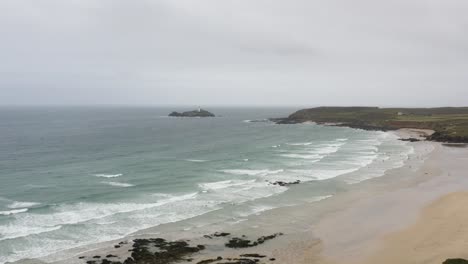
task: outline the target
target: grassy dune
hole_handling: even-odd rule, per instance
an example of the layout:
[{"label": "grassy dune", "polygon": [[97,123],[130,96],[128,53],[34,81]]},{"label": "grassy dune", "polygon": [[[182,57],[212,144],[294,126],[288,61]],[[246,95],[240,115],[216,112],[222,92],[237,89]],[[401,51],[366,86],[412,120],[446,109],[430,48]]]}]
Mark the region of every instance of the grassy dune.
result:
[{"label": "grassy dune", "polygon": [[431,140],[447,142],[468,142],[468,107],[419,108],[389,108],[367,107],[320,107],[300,110],[292,114],[287,118],[280,120],[279,123],[298,123],[307,121],[311,121],[319,123],[336,123],[337,125],[374,130],[393,130],[401,128],[410,128],[431,129],[435,131],[434,135],[429,138]]}]

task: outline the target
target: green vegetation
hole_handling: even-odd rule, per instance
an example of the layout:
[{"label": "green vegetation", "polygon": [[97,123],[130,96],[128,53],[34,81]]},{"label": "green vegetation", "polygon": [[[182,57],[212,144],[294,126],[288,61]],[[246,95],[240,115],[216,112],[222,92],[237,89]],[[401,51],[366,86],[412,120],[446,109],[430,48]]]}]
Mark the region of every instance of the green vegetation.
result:
[{"label": "green vegetation", "polygon": [[319,123],[335,123],[338,125],[371,130],[392,130],[402,128],[408,128],[431,129],[437,132],[429,138],[431,140],[449,142],[468,142],[468,107],[421,108],[389,108],[367,107],[319,107],[317,108],[305,109],[297,111],[285,119],[279,120],[279,123],[298,123],[307,121],[311,121]]}]

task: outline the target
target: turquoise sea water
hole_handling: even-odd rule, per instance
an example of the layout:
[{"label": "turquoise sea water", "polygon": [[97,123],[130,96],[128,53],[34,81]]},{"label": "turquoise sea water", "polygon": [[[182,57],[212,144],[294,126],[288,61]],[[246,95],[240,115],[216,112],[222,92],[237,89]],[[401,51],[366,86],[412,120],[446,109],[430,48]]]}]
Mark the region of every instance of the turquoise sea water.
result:
[{"label": "turquoise sea water", "polygon": [[[43,107],[5,108],[0,110],[0,263],[26,258],[43,256],[73,247],[119,238],[142,229],[170,222],[174,222],[216,211],[232,222],[254,213],[276,207],[307,202],[318,202],[364,180],[381,176],[387,169],[402,166],[412,148],[391,134],[309,124],[293,125],[277,125],[267,122],[248,122],[267,118],[286,116],[295,109],[239,109],[233,108],[207,109],[220,116],[215,118],[166,118],[169,112],[180,109],[113,107]],[[276,181],[292,182],[298,180],[305,184],[307,192],[290,192],[294,185],[287,187],[270,184]],[[237,210],[222,210],[235,204]]]}]

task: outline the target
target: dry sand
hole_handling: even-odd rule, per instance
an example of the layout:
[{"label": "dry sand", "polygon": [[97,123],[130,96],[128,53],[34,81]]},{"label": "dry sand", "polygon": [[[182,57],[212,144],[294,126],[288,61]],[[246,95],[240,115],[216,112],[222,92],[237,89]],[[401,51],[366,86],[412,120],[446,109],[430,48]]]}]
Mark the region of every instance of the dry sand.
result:
[{"label": "dry sand", "polygon": [[439,264],[448,258],[468,258],[468,192],[456,192],[444,196],[426,207],[422,212],[418,221],[409,227],[397,232],[384,236],[384,245],[363,263],[399,264],[412,263]]}]

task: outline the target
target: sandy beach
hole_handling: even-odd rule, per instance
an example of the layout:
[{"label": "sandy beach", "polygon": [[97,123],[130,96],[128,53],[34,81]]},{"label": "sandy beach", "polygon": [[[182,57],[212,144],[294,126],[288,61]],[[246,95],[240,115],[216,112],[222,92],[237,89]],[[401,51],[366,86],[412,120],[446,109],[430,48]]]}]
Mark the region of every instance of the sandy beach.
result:
[{"label": "sandy beach", "polygon": [[[361,199],[346,209],[326,216],[316,227],[315,233],[320,239],[319,255],[317,263],[440,263],[449,258],[468,258],[468,210],[466,206],[468,199],[468,180],[466,176],[468,156],[468,149],[444,146],[438,143],[422,142],[421,144],[431,144],[435,148],[420,167],[405,172],[400,169],[389,173],[403,173],[407,179],[406,183],[394,189],[390,184],[387,190],[383,190],[374,196]],[[306,259],[303,263],[312,263]],[[409,131],[398,131],[403,134]]]},{"label": "sandy beach", "polygon": [[468,210],[466,206],[468,199],[468,192],[459,192],[451,193],[440,198],[423,209],[417,222],[402,230],[386,235],[383,239],[383,246],[371,256],[362,263],[434,263],[441,263],[448,258],[468,258]]}]

